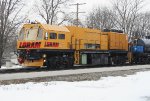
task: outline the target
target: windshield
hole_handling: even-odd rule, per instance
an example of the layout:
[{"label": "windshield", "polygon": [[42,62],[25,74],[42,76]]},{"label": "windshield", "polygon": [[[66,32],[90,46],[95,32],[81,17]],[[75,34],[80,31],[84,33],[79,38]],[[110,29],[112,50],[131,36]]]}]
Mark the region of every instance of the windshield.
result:
[{"label": "windshield", "polygon": [[24,38],[25,30],[26,29],[22,28],[19,34],[18,38],[19,40],[23,40]]},{"label": "windshield", "polygon": [[31,29],[27,29],[26,36],[25,40],[36,40],[37,35],[38,31],[38,28],[29,28]]},{"label": "windshield", "polygon": [[43,30],[40,28],[38,29],[37,40],[42,40],[43,38]]}]

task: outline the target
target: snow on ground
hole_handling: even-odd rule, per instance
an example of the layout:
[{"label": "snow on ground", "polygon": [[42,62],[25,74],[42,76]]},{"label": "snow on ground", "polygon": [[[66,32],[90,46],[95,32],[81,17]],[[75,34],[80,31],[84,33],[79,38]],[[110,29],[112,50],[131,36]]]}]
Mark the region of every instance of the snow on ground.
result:
[{"label": "snow on ground", "polygon": [[12,69],[23,68],[22,66],[18,65],[11,64],[10,66],[3,65],[1,68],[2,69]]},{"label": "snow on ground", "polygon": [[11,56],[10,60],[9,58],[8,60],[10,61],[6,61],[5,65],[2,66],[1,69],[13,69],[22,68],[22,66],[20,66],[18,62],[17,57],[18,56],[15,55]]},{"label": "snow on ground", "polygon": [[6,85],[7,86],[1,85],[0,88],[0,97],[1,101],[51,101],[150,101],[150,73],[149,71],[147,72],[138,72],[138,73],[134,75],[130,75],[126,77],[119,77],[121,76],[113,77],[104,77],[97,81],[91,81],[73,82],[53,81],[53,82],[33,83],[20,84],[14,85],[16,84]]}]

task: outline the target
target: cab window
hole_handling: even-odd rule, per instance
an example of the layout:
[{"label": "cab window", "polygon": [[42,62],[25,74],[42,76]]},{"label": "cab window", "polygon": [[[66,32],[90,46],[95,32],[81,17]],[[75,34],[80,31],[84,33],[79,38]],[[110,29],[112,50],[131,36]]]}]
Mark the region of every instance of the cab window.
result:
[{"label": "cab window", "polygon": [[43,30],[40,28],[38,29],[37,40],[42,40],[43,38]]},{"label": "cab window", "polygon": [[38,29],[39,28],[34,28],[30,27],[32,28],[28,29],[27,30],[26,40],[36,40]]},{"label": "cab window", "polygon": [[65,39],[65,34],[59,34],[58,37],[58,39]]},{"label": "cab window", "polygon": [[25,28],[22,28],[19,34],[19,35],[18,39],[21,40],[25,39],[24,38],[25,30]]},{"label": "cab window", "polygon": [[50,39],[57,39],[57,34],[55,33],[50,33]]}]

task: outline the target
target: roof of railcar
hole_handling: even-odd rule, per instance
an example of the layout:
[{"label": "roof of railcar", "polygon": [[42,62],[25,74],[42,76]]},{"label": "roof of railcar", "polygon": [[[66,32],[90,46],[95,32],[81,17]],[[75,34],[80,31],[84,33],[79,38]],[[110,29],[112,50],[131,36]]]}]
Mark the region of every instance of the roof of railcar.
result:
[{"label": "roof of railcar", "polygon": [[62,26],[54,25],[45,24],[41,24],[44,29],[50,31],[57,31],[66,32],[70,32],[68,29],[68,28]]},{"label": "roof of railcar", "polygon": [[45,24],[37,23],[31,24],[33,23],[29,24],[24,24],[23,27],[27,27],[28,28],[35,26],[35,27],[39,26],[44,27],[42,28],[48,31],[53,31],[66,32],[70,32],[68,29],[68,28],[62,26],[54,25]]}]

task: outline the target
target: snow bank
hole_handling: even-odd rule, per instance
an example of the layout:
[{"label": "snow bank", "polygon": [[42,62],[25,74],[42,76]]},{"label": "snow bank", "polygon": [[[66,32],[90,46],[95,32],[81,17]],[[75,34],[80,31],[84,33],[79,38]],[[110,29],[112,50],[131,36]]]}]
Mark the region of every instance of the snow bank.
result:
[{"label": "snow bank", "polygon": [[0,97],[1,101],[50,101],[148,101],[148,98],[150,98],[150,72],[140,72],[135,75],[131,75],[126,77],[104,77],[100,80],[96,81],[92,81],[72,82],[51,82],[35,83],[31,83],[21,84],[13,85],[15,84],[5,86],[3,85],[0,86]]}]

